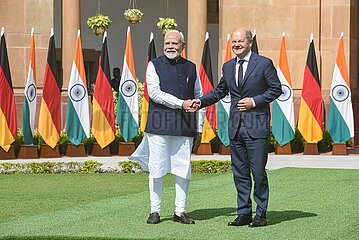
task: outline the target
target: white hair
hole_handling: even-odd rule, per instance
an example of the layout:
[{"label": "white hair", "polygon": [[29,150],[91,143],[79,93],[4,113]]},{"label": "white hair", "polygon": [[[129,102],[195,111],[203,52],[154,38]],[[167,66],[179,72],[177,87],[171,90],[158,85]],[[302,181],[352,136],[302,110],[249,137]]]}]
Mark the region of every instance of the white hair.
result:
[{"label": "white hair", "polygon": [[167,31],[164,37],[165,40],[168,34],[175,33],[180,35],[180,39],[181,43],[183,43],[184,45],[185,42],[183,33],[177,30],[171,30]]}]

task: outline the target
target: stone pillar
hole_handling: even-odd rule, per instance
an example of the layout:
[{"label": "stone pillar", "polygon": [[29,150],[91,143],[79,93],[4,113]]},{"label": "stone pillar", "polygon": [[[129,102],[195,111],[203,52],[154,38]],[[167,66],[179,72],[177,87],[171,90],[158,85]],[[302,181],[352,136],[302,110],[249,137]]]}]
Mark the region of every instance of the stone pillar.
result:
[{"label": "stone pillar", "polygon": [[186,43],[187,51],[187,58],[192,61],[197,65],[198,70],[200,66],[203,49],[205,38],[205,34],[207,30],[207,0],[188,0],[188,24],[187,45]]},{"label": "stone pillar", "polygon": [[66,90],[68,86],[71,69],[74,55],[74,50],[76,42],[78,29],[80,29],[80,0],[62,0],[62,71],[63,85],[63,89]]}]

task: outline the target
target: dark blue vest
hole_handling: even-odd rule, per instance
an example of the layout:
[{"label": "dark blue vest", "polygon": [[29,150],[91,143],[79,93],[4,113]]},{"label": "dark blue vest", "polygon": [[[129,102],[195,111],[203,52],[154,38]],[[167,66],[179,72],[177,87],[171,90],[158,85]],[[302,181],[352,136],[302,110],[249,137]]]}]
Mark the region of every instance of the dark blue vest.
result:
[{"label": "dark blue vest", "polygon": [[[161,90],[183,100],[194,98],[194,88],[197,75],[196,74],[196,67],[193,63],[182,58],[175,60],[169,59],[165,56],[161,56],[152,60],[151,60],[154,65],[156,72],[159,77],[160,85]],[[150,99],[147,123],[145,132],[161,135],[182,136],[187,136],[191,137],[195,136],[196,130],[196,113],[188,113],[181,109],[172,109],[160,104],[156,103]]]}]

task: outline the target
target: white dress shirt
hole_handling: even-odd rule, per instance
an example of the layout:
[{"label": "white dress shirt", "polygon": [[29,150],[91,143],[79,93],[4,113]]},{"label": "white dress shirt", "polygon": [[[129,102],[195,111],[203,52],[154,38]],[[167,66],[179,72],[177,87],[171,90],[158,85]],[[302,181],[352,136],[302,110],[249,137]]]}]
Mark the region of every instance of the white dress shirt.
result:
[{"label": "white dress shirt", "polygon": [[[239,60],[244,60],[243,64],[242,62],[243,74],[242,78],[244,81],[244,77],[248,66],[249,60],[251,56],[252,52],[250,51],[249,51],[246,56],[242,59],[241,59],[238,57],[236,57],[236,70],[235,77],[237,87],[238,85],[238,79],[239,65]],[[253,109],[256,105],[255,102],[253,98],[251,98],[253,106]]]}]

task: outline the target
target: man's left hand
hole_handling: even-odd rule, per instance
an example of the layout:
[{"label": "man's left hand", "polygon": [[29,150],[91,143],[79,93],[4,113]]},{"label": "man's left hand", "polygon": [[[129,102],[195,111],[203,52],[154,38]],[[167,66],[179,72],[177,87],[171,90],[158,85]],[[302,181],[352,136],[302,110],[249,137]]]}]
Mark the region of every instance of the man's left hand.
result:
[{"label": "man's left hand", "polygon": [[193,141],[193,145],[192,152],[196,152],[201,142],[202,134],[203,133],[196,133],[196,134]]},{"label": "man's left hand", "polygon": [[245,97],[247,98],[244,98],[238,101],[237,106],[240,111],[244,111],[249,110],[253,108],[253,105],[252,98]]}]

